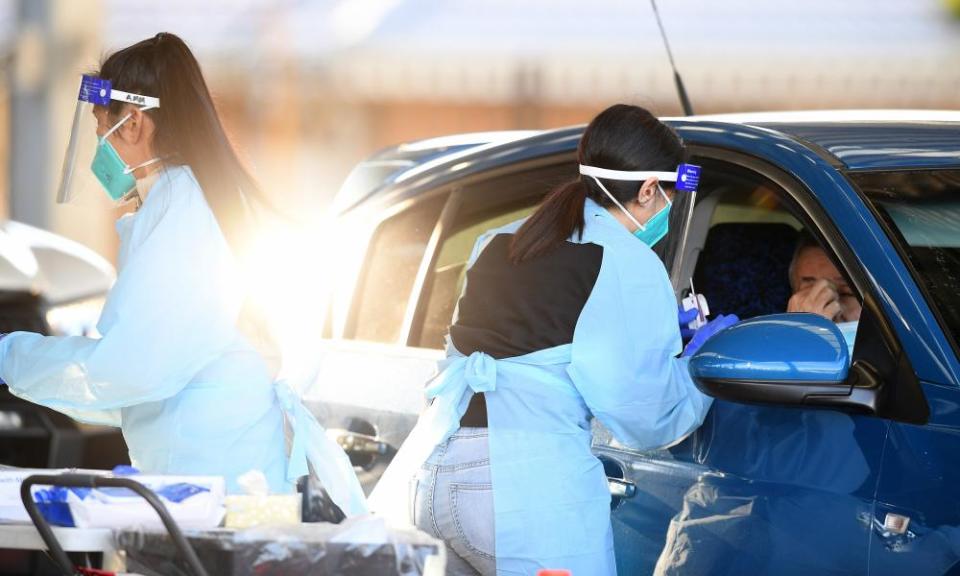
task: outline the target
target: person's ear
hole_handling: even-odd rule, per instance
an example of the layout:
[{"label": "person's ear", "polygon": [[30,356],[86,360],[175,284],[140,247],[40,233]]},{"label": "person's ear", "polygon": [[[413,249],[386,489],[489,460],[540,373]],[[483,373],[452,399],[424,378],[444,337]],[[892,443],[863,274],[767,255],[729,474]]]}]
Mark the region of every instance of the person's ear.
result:
[{"label": "person's ear", "polygon": [[654,177],[650,177],[642,183],[638,191],[637,198],[637,202],[642,205],[646,205],[657,193],[658,178]]},{"label": "person's ear", "polygon": [[124,115],[129,114],[131,115],[118,130],[119,135],[127,144],[134,145],[139,144],[144,135],[144,123],[146,116],[138,107],[130,106],[129,109],[124,111]]}]

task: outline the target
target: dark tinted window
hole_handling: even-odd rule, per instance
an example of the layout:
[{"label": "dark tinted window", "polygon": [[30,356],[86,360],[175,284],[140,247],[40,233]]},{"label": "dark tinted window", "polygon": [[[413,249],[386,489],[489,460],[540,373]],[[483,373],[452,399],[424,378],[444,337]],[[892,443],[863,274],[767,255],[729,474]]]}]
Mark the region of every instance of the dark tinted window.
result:
[{"label": "dark tinted window", "polygon": [[907,254],[917,280],[929,293],[931,306],[939,313],[946,332],[957,342],[960,338],[960,170],[930,171],[866,173],[851,174],[850,178],[865,194],[878,210],[893,232],[893,239]]}]

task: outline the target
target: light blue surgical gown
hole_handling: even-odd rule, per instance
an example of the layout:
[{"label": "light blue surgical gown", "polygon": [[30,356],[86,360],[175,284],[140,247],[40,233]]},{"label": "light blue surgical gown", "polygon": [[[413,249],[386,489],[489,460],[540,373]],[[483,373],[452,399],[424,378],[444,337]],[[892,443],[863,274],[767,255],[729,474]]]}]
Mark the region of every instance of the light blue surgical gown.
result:
[{"label": "light blue surgical gown", "polygon": [[[535,574],[539,568],[564,568],[579,576],[616,574],[610,518],[610,494],[602,464],[591,453],[590,419],[598,418],[620,442],[637,450],[665,446],[700,426],[713,400],[696,389],[687,370],[687,360],[676,358],[681,349],[675,297],[664,266],[652,250],[629,233],[608,211],[588,198],[584,207],[585,227],[582,237],[572,236],[568,242],[597,244],[604,249],[598,277],[576,324],[572,342],[499,361],[480,351],[464,356],[448,342],[447,356],[425,393],[432,400],[369,500],[373,511],[409,523],[409,482],[432,451],[456,430],[473,393],[485,392],[495,521],[495,545],[498,575]],[[490,239],[499,234],[514,233],[521,223],[517,222],[482,235],[470,260],[471,267]]]},{"label": "light blue surgical gown", "polygon": [[[45,336],[26,332],[13,332],[0,341],[0,374],[13,394],[88,422],[121,426],[132,464],[146,473],[224,475],[229,492],[238,492],[237,477],[255,468],[264,472],[272,492],[291,492],[296,477],[307,472],[307,458],[347,514],[363,511],[362,493],[346,456],[331,443],[285,382],[274,384],[274,371],[249,337],[239,330],[245,295],[242,273],[189,166],[166,167],[152,187],[139,211],[121,217],[116,225],[120,238],[117,281],[109,293],[97,327],[103,338]],[[284,418],[286,414],[293,432],[291,460],[287,459]]]}]

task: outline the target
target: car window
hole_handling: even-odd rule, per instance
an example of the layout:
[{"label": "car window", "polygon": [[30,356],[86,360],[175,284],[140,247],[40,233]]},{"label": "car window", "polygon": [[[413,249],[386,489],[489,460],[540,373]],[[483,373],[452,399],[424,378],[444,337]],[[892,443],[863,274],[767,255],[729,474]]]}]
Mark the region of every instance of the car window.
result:
[{"label": "car window", "polygon": [[[790,279],[790,268],[797,248],[808,235],[816,246],[821,235],[812,226],[813,219],[802,210],[784,188],[763,175],[735,164],[706,159],[692,161],[703,166],[703,175],[685,246],[681,280],[688,283],[691,278],[697,291],[707,298],[711,317],[721,314],[735,314],[743,318],[786,312],[793,292]],[[621,449],[612,437],[595,428],[594,443]],[[682,441],[669,448],[671,452],[678,453],[690,449],[689,442]],[[852,340],[856,331],[855,325],[841,331]],[[836,263],[837,259],[828,254],[828,260]]]},{"label": "car window", "polygon": [[781,223],[786,224],[795,229],[799,229],[802,225],[797,218],[786,209],[780,201],[776,192],[773,189],[763,186],[752,189],[735,188],[719,192],[719,199],[710,221],[711,227],[724,223]]},{"label": "car window", "polygon": [[375,233],[367,255],[368,262],[363,274],[358,298],[353,313],[352,330],[347,331],[348,337],[360,340],[385,343],[395,343],[399,340],[404,317],[416,277],[424,256],[425,250],[439,218],[446,196],[425,200],[383,222]]},{"label": "car window", "polygon": [[960,344],[960,241],[960,202],[956,201],[960,188],[960,170],[939,171],[896,171],[850,174],[850,178],[865,194],[887,223],[892,233],[891,240],[904,251],[918,284],[927,291],[929,303],[936,312],[947,336],[953,340],[955,346]]},{"label": "car window", "polygon": [[[813,220],[782,187],[763,176],[741,167],[718,163],[713,166],[715,173],[697,210],[705,212],[696,224],[705,230],[694,275],[695,284],[707,296],[712,314],[737,314],[741,319],[784,312],[807,312],[829,315],[848,339],[851,350],[863,301],[830,247],[819,239],[823,236],[812,224]],[[833,290],[832,294],[820,287],[825,279]]]},{"label": "car window", "polygon": [[784,191],[759,175],[735,172],[733,178],[725,179],[714,171],[702,192],[692,225],[690,245],[698,249],[690,255],[695,258],[692,280],[696,290],[706,296],[711,314],[735,314],[742,319],[786,311],[791,292],[788,270],[803,224],[783,203]]},{"label": "car window", "polygon": [[478,237],[485,232],[530,215],[546,194],[560,185],[577,178],[575,160],[569,157],[557,157],[554,162],[533,166],[519,165],[510,171],[494,175],[487,179],[470,183],[459,190],[452,204],[457,206],[449,222],[444,223],[444,231],[423,285],[416,311],[413,317],[408,341],[410,346],[431,349],[442,349],[466,275],[466,265]]},{"label": "car window", "polygon": [[[711,219],[705,249],[708,254],[695,279],[700,281],[706,293],[713,293],[712,313],[734,313],[743,318],[786,311],[823,312],[838,310],[832,319],[839,324],[857,321],[861,307],[860,299],[833,257],[832,251],[818,241],[816,231],[807,227],[799,217],[798,208],[788,207],[784,190],[764,184],[754,188],[733,187],[715,192],[717,203]],[[836,295],[826,303],[817,298],[818,282],[828,280]],[[856,330],[854,326],[840,326],[842,331]]]},{"label": "car window", "polygon": [[480,235],[491,229],[499,227],[529,215],[533,212],[535,205],[529,204],[519,208],[515,207],[486,216],[480,220],[467,224],[446,238],[440,248],[425,291],[426,305],[418,337],[414,339],[413,345],[420,347],[439,349],[444,347],[444,338],[450,326],[457,300],[462,291],[466,273],[466,266],[476,241]]}]

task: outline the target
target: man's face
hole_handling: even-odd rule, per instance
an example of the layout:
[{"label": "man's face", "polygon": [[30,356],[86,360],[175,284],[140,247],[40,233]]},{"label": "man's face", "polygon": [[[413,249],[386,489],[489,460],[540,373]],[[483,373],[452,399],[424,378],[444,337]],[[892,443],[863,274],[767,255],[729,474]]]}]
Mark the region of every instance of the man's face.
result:
[{"label": "man's face", "polygon": [[843,276],[834,265],[823,249],[816,247],[809,247],[804,249],[797,255],[792,272],[791,283],[794,293],[811,288],[818,280],[825,280],[831,283],[835,288],[841,311],[839,315],[833,318],[835,322],[858,321],[863,307]]}]

